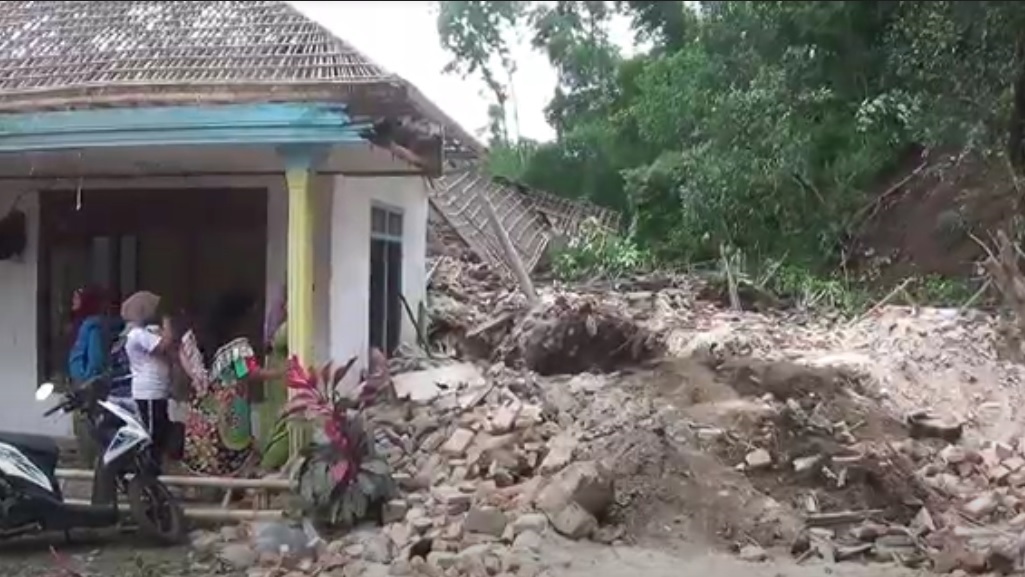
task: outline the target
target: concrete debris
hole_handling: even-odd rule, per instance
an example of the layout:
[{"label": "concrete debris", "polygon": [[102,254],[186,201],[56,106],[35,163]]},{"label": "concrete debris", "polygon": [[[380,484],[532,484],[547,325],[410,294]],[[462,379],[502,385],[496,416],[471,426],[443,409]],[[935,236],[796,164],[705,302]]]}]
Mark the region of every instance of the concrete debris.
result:
[{"label": "concrete debris", "polygon": [[770,453],[763,449],[758,449],[747,454],[745,458],[745,462],[748,469],[752,471],[771,467],[773,461]]},{"label": "concrete debris", "polygon": [[534,576],[559,573],[545,545],[555,539],[587,539],[612,545],[652,536],[720,543],[748,562],[762,562],[778,545],[790,545],[794,555],[834,561],[870,560],[926,567],[941,573],[1021,570],[1022,547],[1016,538],[1025,526],[1025,418],[1025,367],[1001,361],[997,319],[980,313],[921,308],[882,307],[853,323],[791,311],[736,312],[699,298],[702,286],[693,279],[651,276],[607,286],[567,287],[539,286],[542,304],[531,310],[513,287],[485,267],[446,257],[431,274],[431,356],[408,353],[391,361],[398,400],[366,410],[403,495],[384,505],[379,526],[362,527],[315,544],[294,529],[277,531],[291,540],[283,551],[256,542],[269,529],[245,525],[233,534],[194,533],[193,550],[211,563],[268,575]]}]

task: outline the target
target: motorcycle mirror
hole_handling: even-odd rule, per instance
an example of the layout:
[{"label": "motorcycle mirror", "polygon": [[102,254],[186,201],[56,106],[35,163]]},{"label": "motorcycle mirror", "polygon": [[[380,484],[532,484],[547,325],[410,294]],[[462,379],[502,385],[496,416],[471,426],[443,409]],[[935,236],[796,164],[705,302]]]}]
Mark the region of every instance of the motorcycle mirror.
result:
[{"label": "motorcycle mirror", "polygon": [[54,383],[47,382],[40,384],[35,393],[35,399],[40,402],[45,401],[51,396],[55,388]]}]

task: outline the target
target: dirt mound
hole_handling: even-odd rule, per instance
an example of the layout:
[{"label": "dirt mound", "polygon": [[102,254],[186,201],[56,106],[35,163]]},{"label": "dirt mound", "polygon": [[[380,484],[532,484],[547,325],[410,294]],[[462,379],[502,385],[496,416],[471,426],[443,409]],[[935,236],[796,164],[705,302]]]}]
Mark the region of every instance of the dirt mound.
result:
[{"label": "dirt mound", "polygon": [[658,542],[663,545],[676,546],[683,542],[694,542],[718,545],[754,541],[767,546],[779,543],[789,543],[797,534],[801,526],[792,510],[752,486],[743,474],[723,465],[713,456],[686,445],[673,442],[658,431],[634,430],[607,447],[617,455],[612,470],[616,480],[618,508],[614,511],[612,521],[622,524],[628,534],[642,542]]},{"label": "dirt mound", "polygon": [[[734,359],[720,366],[717,375],[741,396],[763,398],[775,409],[753,430],[732,429],[733,435],[719,440],[716,450],[723,459],[748,471],[749,479],[757,489],[810,514],[844,510],[881,510],[884,518],[900,522],[908,522],[931,494],[913,475],[915,466],[907,457],[892,450],[887,441],[907,436],[903,426],[876,403],[860,394],[859,376],[836,368],[809,367],[785,361],[764,361],[753,359]],[[754,461],[751,456],[757,452],[768,456],[770,463]]]},{"label": "dirt mound", "polygon": [[542,375],[571,374],[595,371],[606,372],[653,357],[661,352],[661,345],[655,336],[621,311],[593,300],[584,299],[573,302],[564,297],[560,297],[550,304],[544,304],[532,310],[507,338],[500,354],[508,365],[521,364]]},{"label": "dirt mound", "polygon": [[722,363],[694,358],[665,360],[653,367],[616,378],[617,388],[593,397],[587,411],[579,420],[594,437],[588,447],[591,457],[607,459],[616,477],[618,507],[615,518],[638,540],[702,542],[732,545],[756,542],[764,546],[789,545],[805,525],[821,516],[855,511],[877,519],[903,524],[909,522],[926,503],[942,510],[943,505],[932,490],[914,474],[918,466],[911,456],[892,448],[891,442],[908,438],[905,428],[873,400],[861,394],[860,376],[835,368],[810,367],[792,362],[736,358]]},{"label": "dirt mound", "polygon": [[954,278],[966,278],[975,275],[975,262],[983,255],[979,247],[969,236],[968,232],[991,230],[1006,225],[1014,215],[1008,208],[1013,187],[1007,168],[1001,163],[992,163],[972,156],[936,152],[923,156],[918,154],[904,162],[898,173],[881,182],[876,198],[867,206],[850,250],[852,264],[862,271],[880,274],[881,282],[892,284],[910,276],[934,274]]}]

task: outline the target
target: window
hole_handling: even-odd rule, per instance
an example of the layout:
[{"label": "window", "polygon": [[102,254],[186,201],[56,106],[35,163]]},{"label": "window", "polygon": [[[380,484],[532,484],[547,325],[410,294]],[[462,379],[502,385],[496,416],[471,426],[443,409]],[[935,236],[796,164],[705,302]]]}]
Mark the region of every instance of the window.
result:
[{"label": "window", "polygon": [[403,307],[401,300],[402,274],[402,246],[403,214],[397,210],[374,205],[371,209],[370,284],[370,345],[379,349],[389,356],[398,348],[400,336]]}]

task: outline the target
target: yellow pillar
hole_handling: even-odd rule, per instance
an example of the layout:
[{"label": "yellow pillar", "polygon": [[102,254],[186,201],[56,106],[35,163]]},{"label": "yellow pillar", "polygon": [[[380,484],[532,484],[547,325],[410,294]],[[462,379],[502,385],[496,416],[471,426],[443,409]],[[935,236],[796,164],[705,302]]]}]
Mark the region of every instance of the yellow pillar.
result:
[{"label": "yellow pillar", "polygon": [[287,287],[288,345],[290,355],[296,355],[303,364],[309,366],[313,361],[313,246],[312,181],[310,170],[305,167],[289,167],[285,173],[288,191],[287,264]]},{"label": "yellow pillar", "polygon": [[[313,177],[316,160],[315,151],[308,148],[291,148],[281,150],[286,162],[286,180],[288,201],[287,250],[287,333],[289,354],[296,356],[303,365],[309,367],[315,362],[313,354],[314,316],[313,308],[314,292],[314,260]],[[307,438],[303,428],[293,427],[290,434],[290,453],[294,456],[305,445]],[[293,396],[290,388],[289,397]]]}]

